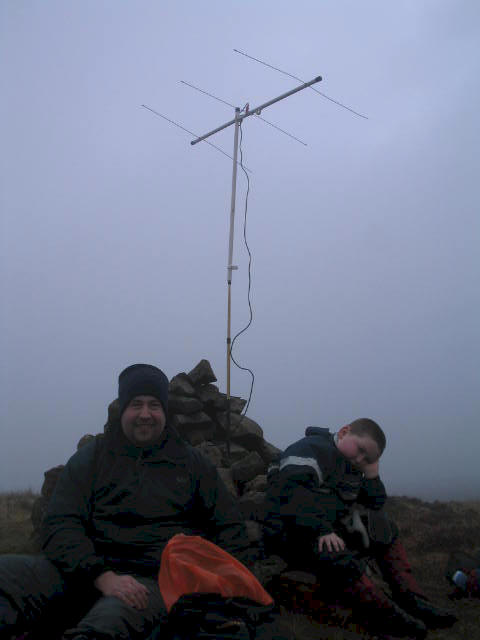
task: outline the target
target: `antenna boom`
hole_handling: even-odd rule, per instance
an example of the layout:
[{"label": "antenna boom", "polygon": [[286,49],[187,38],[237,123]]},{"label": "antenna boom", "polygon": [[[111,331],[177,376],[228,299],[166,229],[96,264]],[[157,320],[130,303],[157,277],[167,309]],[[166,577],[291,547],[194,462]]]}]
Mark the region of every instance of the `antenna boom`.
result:
[{"label": "antenna boom", "polygon": [[317,76],[316,78],[297,87],[248,111],[249,112],[244,113],[204,135],[197,138],[189,144],[194,145],[202,141],[220,131],[234,124],[238,121],[242,122],[245,118],[255,114],[259,115],[262,110],[275,103],[322,80],[322,76]]}]

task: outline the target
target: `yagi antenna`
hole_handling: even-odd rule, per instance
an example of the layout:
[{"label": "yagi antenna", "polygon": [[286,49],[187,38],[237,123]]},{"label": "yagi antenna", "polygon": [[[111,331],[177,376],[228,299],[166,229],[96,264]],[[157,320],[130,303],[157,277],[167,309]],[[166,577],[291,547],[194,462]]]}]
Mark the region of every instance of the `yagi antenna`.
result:
[{"label": "yagi antenna", "polygon": [[[163,119],[184,131],[193,136],[197,135],[178,123],[157,111],[150,107],[142,103],[141,107],[151,112],[155,115]],[[218,151],[227,157],[233,160],[232,156],[231,156],[222,149],[209,141],[205,140],[205,142]],[[244,164],[243,167],[246,171],[251,172]]]},{"label": "yagi antenna", "polygon": [[[236,106],[232,104],[223,99],[196,86],[188,82],[181,80],[180,82],[185,85],[224,104],[233,108]],[[262,117],[256,113],[257,118],[272,127],[284,134],[295,140],[305,146],[309,145],[295,136]]]},{"label": "yagi antenna", "polygon": [[207,133],[197,137],[191,141],[191,146],[203,141],[234,124],[234,140],[230,219],[229,242],[227,272],[227,285],[228,289],[227,306],[227,336],[226,340],[227,352],[227,452],[229,454],[229,435],[231,431],[230,398],[231,398],[230,383],[231,345],[231,294],[232,272],[238,268],[233,263],[233,247],[235,214],[238,146],[240,126],[245,119],[253,115],[259,116],[265,109],[280,101],[321,81],[321,76],[317,76],[313,80],[306,82],[295,88],[249,110],[248,104],[241,112],[240,107],[235,107],[235,117],[227,122],[219,126]]},{"label": "yagi antenna", "polygon": [[[259,63],[282,74],[294,79],[300,82],[304,82],[302,79],[290,73],[268,63],[250,55],[237,49],[233,49],[233,51],[249,59]],[[312,86],[311,89],[326,99],[339,106],[347,110],[355,115],[368,120],[368,117],[356,111],[350,107],[334,99]]]},{"label": "yagi antenna", "polygon": [[[200,142],[226,128],[234,124],[240,124],[246,118],[253,115],[260,115],[263,110],[268,107],[322,80],[321,75],[312,80],[301,85],[252,109],[246,109],[244,114],[240,115],[240,107],[235,107],[235,118],[207,133],[190,142],[192,146]],[[237,151],[234,145],[234,151]],[[237,126],[236,131],[238,136]]]},{"label": "yagi antenna", "polygon": [[[227,451],[229,454],[229,437],[231,430],[231,374],[230,367],[233,357],[232,352],[231,329],[231,296],[232,274],[238,267],[233,264],[233,249],[235,214],[239,140],[239,134],[242,123],[247,118],[254,115],[259,117],[265,109],[307,88],[311,88],[329,100],[363,118],[367,117],[316,90],[313,86],[322,80],[321,76],[317,76],[308,82],[304,82],[292,75],[238,50],[234,49],[234,51],[300,81],[301,85],[251,109],[248,103],[241,109],[214,95],[184,81],[182,83],[235,109],[234,118],[210,131],[200,136],[193,133],[178,123],[146,105],[141,106],[192,135],[191,145],[195,145],[201,142],[206,142],[225,155],[233,161],[231,189],[230,222],[227,273],[227,285],[228,289],[227,304],[227,335],[226,339],[227,357]],[[206,139],[233,125],[234,127],[233,157]],[[306,143],[262,118],[263,121],[306,146]],[[246,167],[241,163],[242,169]]]}]

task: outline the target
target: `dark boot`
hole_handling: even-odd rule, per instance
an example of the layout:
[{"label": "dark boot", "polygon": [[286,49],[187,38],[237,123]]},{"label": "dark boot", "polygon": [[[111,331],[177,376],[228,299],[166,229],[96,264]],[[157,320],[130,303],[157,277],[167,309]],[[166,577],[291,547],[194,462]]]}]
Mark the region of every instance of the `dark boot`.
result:
[{"label": "dark boot", "polygon": [[394,602],[367,577],[363,575],[360,579],[344,590],[350,598],[356,617],[369,631],[386,634],[393,637],[410,638],[417,640],[422,640],[426,637],[427,631],[425,624],[421,621],[411,616]]},{"label": "dark boot", "polygon": [[451,612],[436,606],[431,603],[428,599],[421,595],[411,592],[399,594],[396,600],[406,611],[420,619],[430,628],[446,628],[452,626],[458,619],[456,615]]},{"label": "dark boot", "polygon": [[398,538],[389,546],[383,556],[377,559],[384,577],[392,590],[392,597],[404,610],[415,617],[420,619],[430,628],[443,628],[451,626],[457,621],[457,617],[452,613],[434,605],[426,598],[413,575],[411,566],[407,558],[405,550]]}]

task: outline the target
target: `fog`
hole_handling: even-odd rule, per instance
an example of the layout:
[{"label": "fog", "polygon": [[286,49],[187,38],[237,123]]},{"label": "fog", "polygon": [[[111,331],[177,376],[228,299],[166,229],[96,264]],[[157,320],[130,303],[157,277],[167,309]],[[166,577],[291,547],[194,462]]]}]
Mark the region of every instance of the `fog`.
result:
[{"label": "fog", "polygon": [[[243,161],[250,171],[247,235],[252,255],[252,326],[235,342],[235,359],[255,372],[255,383],[248,415],[262,426],[266,440],[282,448],[302,436],[307,424],[337,428],[357,417],[372,417],[384,428],[388,441],[380,472],[389,492],[429,499],[480,498],[479,361],[479,72],[480,7],[475,0],[425,1],[336,0],[284,2],[83,0],[79,2],[5,0],[0,4],[1,152],[1,416],[0,491],[41,487],[44,470],[68,460],[82,434],[102,432],[108,403],[115,397],[118,372],[135,361],[157,364],[170,377],[207,357],[225,391],[226,279],[232,161],[207,144],[190,145],[191,136],[140,106],[145,104],[199,135],[233,118],[233,109],[180,83],[183,79],[232,104],[256,106],[297,86],[299,82],[233,51],[234,47],[308,81],[321,74],[319,90],[367,117],[360,117],[308,89],[264,110],[261,116],[308,144],[302,145],[252,116],[243,122]],[[242,240],[246,179],[239,171],[232,293],[232,333],[248,322],[248,257]],[[250,376],[232,367],[232,394],[249,397]],[[233,154],[232,126],[210,140],[228,154]]]}]

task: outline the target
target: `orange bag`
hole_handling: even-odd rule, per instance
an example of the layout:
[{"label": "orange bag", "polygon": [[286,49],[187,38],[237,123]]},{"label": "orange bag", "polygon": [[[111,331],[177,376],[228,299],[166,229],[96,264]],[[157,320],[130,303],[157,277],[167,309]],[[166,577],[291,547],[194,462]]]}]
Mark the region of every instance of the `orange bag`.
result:
[{"label": "orange bag", "polygon": [[160,569],[158,579],[160,590],[168,612],[179,598],[183,595],[194,593],[216,593],[226,597],[245,597],[265,605],[271,605],[273,601],[272,597],[268,594],[254,575],[241,563],[228,553],[213,543],[199,536],[187,536],[183,534],[176,534],[167,544],[162,553]]}]

